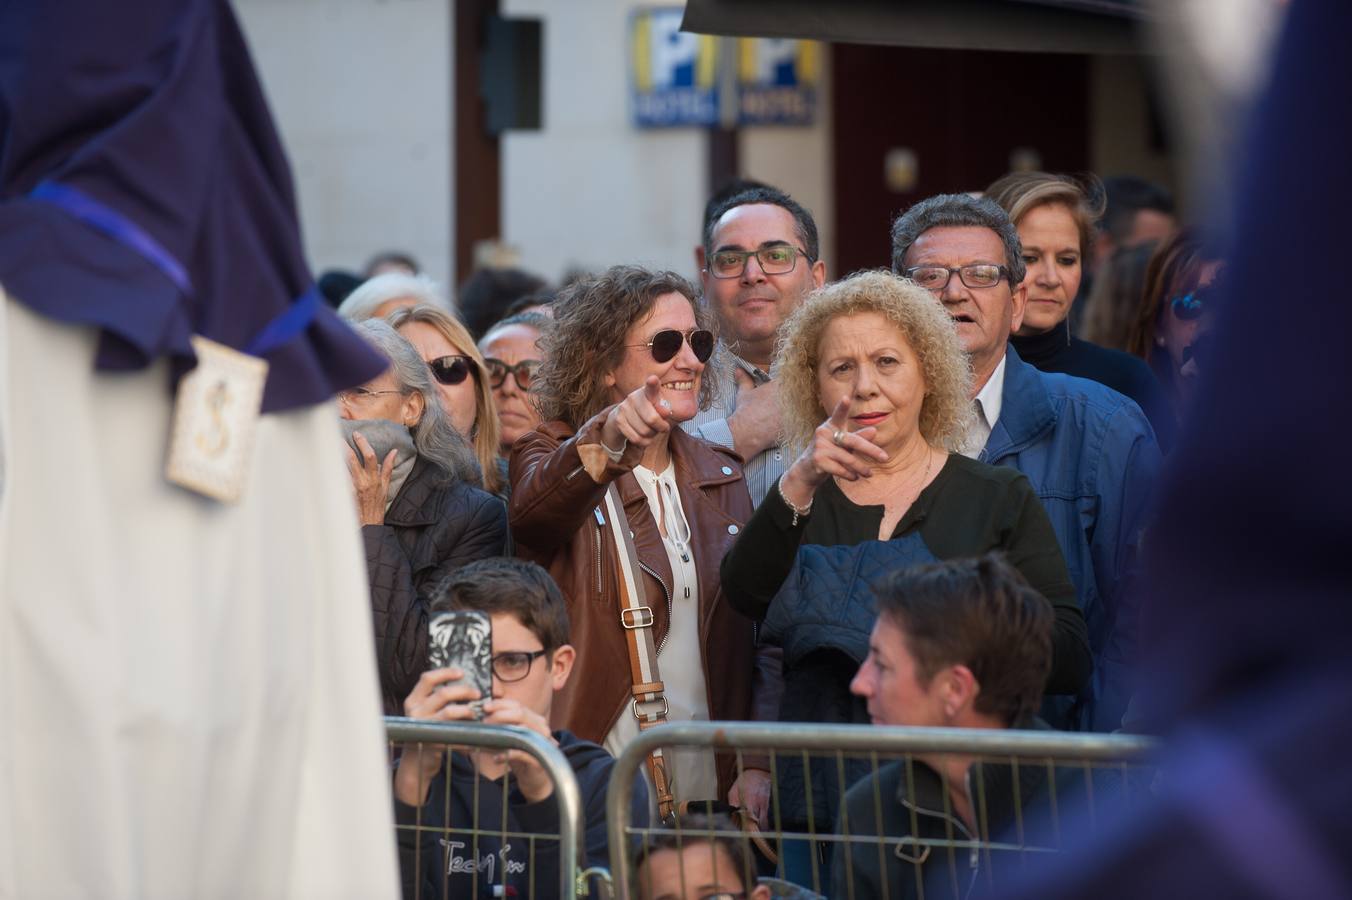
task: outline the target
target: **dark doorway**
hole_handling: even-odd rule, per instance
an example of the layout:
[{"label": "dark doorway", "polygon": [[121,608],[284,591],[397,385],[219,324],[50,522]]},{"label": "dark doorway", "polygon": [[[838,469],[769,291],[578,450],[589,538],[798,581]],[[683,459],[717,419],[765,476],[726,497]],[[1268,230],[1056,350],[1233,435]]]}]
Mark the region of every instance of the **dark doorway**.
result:
[{"label": "dark doorway", "polygon": [[475,244],[479,241],[497,239],[501,232],[501,167],[499,137],[489,129],[482,89],[482,60],[488,23],[497,12],[499,0],[458,0],[453,4],[455,41],[453,60],[455,93],[453,114],[455,138],[453,172],[454,219],[453,285],[459,285],[473,270]]},{"label": "dark doorway", "polygon": [[[1015,151],[1049,171],[1075,173],[1087,170],[1089,157],[1089,57],[1073,54],[1037,54],[832,44],[832,87],[836,261],[839,275],[890,264],[889,228],[894,216],[912,204],[935,193],[979,190],[1009,170]],[[889,155],[905,164],[893,168],[914,173],[914,182],[899,190],[888,182],[887,165]]]}]

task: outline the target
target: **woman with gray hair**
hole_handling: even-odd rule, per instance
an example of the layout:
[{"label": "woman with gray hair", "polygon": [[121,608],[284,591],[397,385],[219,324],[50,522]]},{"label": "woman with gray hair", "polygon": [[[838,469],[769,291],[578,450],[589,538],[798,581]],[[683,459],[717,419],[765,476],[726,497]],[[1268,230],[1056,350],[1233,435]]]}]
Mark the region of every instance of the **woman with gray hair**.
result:
[{"label": "woman with gray hair", "polygon": [[337,309],[339,315],[352,322],[362,321],[369,318],[383,318],[398,309],[420,305],[428,305],[450,312],[450,305],[442,296],[437,283],[427,276],[396,271],[390,271],[372,277],[363,282],[344,299]]},{"label": "woman with gray hair", "polygon": [[[879,716],[849,691],[849,682],[869,652],[869,636],[876,614],[869,580],[879,572],[999,550],[1055,608],[1054,661],[1048,691],[1076,693],[1090,674],[1091,662],[1084,621],[1051,524],[1027,478],[1014,469],[985,465],[955,452],[972,410],[968,398],[971,373],[952,320],[924,288],[884,271],[862,272],[813,292],[786,321],[775,362],[786,443],[799,454],[753,515],[721,563],[721,583],[733,608],[763,623],[763,635],[783,648],[784,695],[778,716],[783,721],[864,723]],[[803,768],[788,761],[779,767],[781,813],[786,829],[828,831],[849,777],[842,783],[830,766],[811,769],[811,793],[806,792]],[[812,870],[807,848],[785,848],[789,879],[811,885]],[[966,684],[934,686],[916,697],[931,706],[947,688],[980,692],[976,677]]]},{"label": "woman with gray hair", "polygon": [[501,501],[477,487],[479,471],[475,458],[444,412],[429,369],[414,347],[385,321],[374,319],[355,324],[356,331],[391,363],[387,370],[364,385],[337,395],[347,440],[347,457],[363,531],[382,693],[386,714],[401,714],[401,703],[426,667],[427,611],[431,593],[444,577],[468,561],[504,554],[506,539],[506,511]]}]

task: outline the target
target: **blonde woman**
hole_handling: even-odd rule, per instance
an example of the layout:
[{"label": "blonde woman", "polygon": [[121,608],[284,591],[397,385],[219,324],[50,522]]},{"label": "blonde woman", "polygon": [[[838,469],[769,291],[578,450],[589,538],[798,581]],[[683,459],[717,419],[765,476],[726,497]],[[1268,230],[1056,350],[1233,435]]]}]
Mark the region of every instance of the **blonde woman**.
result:
[{"label": "blonde woman", "polygon": [[[799,455],[755,512],[721,563],[722,586],[732,608],[765,623],[765,634],[783,648],[784,695],[779,717],[782,721],[869,722],[872,715],[848,684],[866,655],[874,613],[867,572],[1000,551],[1055,608],[1054,659],[1048,691],[1076,693],[1088,679],[1092,665],[1084,620],[1050,521],[1026,477],[1012,468],[988,466],[954,452],[970,414],[970,370],[951,319],[927,290],[887,272],[862,272],[814,292],[787,320],[775,362],[786,441]],[[806,795],[802,768],[780,766],[781,811],[785,824],[829,830],[844,784],[831,772],[813,770],[813,793]],[[809,851],[785,848],[791,878],[811,878]]]},{"label": "blonde woman", "polygon": [[1071,335],[1069,315],[1079,293],[1084,259],[1090,247],[1100,210],[1084,186],[1068,176],[1035,171],[1005,175],[987,187],[986,195],[1004,209],[1018,231],[1026,274],[1022,283],[1027,296],[1022,324],[1010,341],[1021,359],[1042,371],[1068,374],[1096,381],[1136,401],[1150,421],[1163,448],[1170,446],[1175,425],[1174,415],[1160,382],[1145,363],[1127,353],[1102,347]]},{"label": "blonde woman", "polygon": [[483,357],[463,324],[442,309],[425,304],[395,309],[386,319],[397,331],[412,343],[431,368],[443,404],[455,428],[471,446],[482,472],[484,488],[491,493],[500,494],[505,488],[505,461],[499,456],[500,426],[489,378]]}]

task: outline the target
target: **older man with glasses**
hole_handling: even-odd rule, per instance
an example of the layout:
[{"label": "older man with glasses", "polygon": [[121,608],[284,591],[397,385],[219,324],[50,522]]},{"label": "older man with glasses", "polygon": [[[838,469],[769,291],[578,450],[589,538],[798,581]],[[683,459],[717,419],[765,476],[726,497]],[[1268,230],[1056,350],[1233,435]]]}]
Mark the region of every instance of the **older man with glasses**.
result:
[{"label": "older man with glasses", "polygon": [[1022,361],[1007,340],[1021,323],[1025,307],[1024,268],[1017,231],[1004,211],[991,200],[956,194],[935,196],[913,206],[897,219],[892,228],[892,269],[930,290],[952,317],[974,371],[974,412],[964,454],[992,464],[1011,466],[1028,476],[1046,508],[1069,568],[1088,628],[1095,659],[1094,679],[1080,697],[1044,710],[1044,716],[1060,727],[1107,731],[1119,728],[1132,692],[1131,670],[1136,662],[1137,606],[1132,595],[1148,502],[1162,460],[1152,428],[1135,402],[1098,383],[1071,376],[1042,372]]}]

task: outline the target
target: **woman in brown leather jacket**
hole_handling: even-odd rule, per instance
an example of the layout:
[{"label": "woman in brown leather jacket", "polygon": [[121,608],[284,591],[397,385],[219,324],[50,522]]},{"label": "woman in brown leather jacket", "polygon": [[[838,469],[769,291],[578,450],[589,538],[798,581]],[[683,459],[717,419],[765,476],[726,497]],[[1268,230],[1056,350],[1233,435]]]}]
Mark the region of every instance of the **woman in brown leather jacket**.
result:
[{"label": "woman in brown leather jacket", "polygon": [[[690,284],[680,276],[621,265],[564,289],[554,304],[556,324],[540,341],[545,356],[534,389],[545,423],[516,442],[510,462],[511,496],[509,518],[518,554],[546,566],[566,596],[578,658],[574,676],[554,702],[554,724],[618,753],[638,731],[638,717],[667,707],[667,721],[751,719],[756,655],[752,622],[727,606],[719,581],[719,562],[753,511],[738,455],[689,435],[677,426],[710,402],[711,380],[703,377],[715,344]],[[621,621],[621,568],[605,502],[607,487],[616,482],[638,558],[646,612],[625,621],[652,619],[663,698],[635,704],[627,632]],[[683,751],[669,760],[676,800],[737,799],[734,760]]]}]

